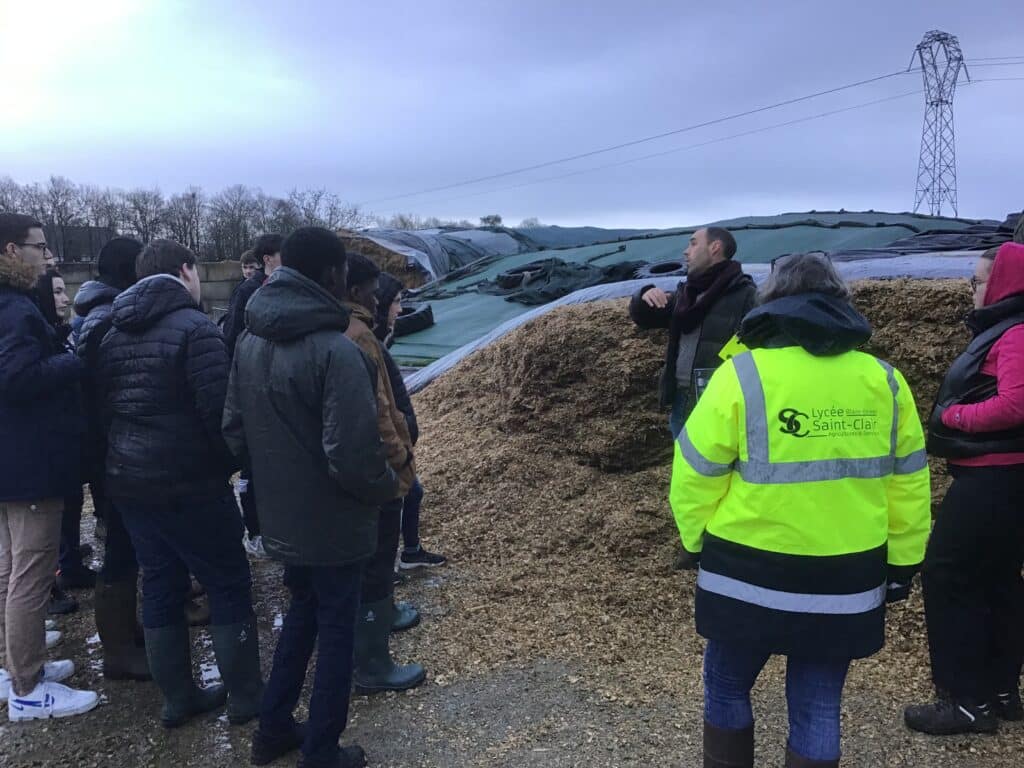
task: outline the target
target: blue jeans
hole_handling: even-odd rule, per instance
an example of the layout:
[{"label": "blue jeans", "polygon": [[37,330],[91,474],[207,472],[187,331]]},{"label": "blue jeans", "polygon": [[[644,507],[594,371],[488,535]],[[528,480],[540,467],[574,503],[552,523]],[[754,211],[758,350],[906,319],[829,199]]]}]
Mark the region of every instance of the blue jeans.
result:
[{"label": "blue jeans", "polygon": [[135,551],[121,514],[110,499],[104,496],[95,489],[92,489],[94,504],[100,511],[107,528],[105,542],[103,563],[100,573],[103,580],[108,584],[126,581],[136,582],[138,574],[138,566]]},{"label": "blue jeans", "polygon": [[338,741],[346,726],[352,681],[355,625],[359,603],[363,562],[339,567],[309,567],[285,566],[283,583],[291,593],[291,602],[284,620],[274,657],[272,670],[264,692],[259,729],[271,737],[287,733],[294,723],[293,712],[298,702],[315,644],[319,644],[318,658],[310,704],[307,735],[302,750],[307,765],[331,764],[338,754]]},{"label": "blue jeans", "polygon": [[80,528],[84,499],[84,491],[79,487],[78,490],[64,499],[64,508],[62,513],[58,567],[62,571],[74,571],[83,567],[83,563],[80,546]]},{"label": "blue jeans", "polygon": [[244,622],[252,616],[251,577],[248,561],[242,546],[242,522],[232,493],[226,489],[223,493],[212,496],[188,497],[162,497],[155,491],[153,501],[123,498],[114,498],[114,505],[121,514],[143,572],[143,626],[148,629],[184,624],[186,603],[190,589],[190,572],[206,588],[210,604],[212,625],[226,625]]},{"label": "blue jeans", "polygon": [[[820,761],[838,760],[840,756],[840,703],[850,661],[788,657],[787,661],[786,690],[790,726],[789,749],[808,759]],[[750,700],[750,691],[771,654],[713,640],[708,642],[704,663],[705,719],[714,726],[727,729],[745,729],[754,723]]]},{"label": "blue jeans", "polygon": [[424,494],[424,489],[417,477],[405,498],[402,511],[402,536],[405,549],[414,552],[418,550],[420,545],[419,532],[420,511]]}]

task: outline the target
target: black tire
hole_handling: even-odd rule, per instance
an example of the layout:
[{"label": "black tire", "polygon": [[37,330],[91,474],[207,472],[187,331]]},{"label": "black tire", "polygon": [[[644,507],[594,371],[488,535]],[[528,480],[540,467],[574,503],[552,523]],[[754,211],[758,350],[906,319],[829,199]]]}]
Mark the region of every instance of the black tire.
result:
[{"label": "black tire", "polygon": [[660,278],[665,277],[686,276],[687,272],[687,266],[684,261],[676,260],[668,260],[655,263],[639,268],[636,272],[636,278],[641,279]]},{"label": "black tire", "polygon": [[432,327],[435,323],[431,304],[403,304],[401,313],[395,321],[394,334],[396,338],[412,334]]}]

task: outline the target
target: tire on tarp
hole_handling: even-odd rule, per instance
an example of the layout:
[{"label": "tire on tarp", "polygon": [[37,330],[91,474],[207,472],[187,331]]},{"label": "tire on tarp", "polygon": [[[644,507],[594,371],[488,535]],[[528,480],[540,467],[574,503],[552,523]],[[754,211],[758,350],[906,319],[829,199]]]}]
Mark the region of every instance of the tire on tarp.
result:
[{"label": "tire on tarp", "polygon": [[395,337],[406,336],[424,330],[433,326],[435,322],[431,304],[416,303],[414,304],[403,304],[401,313],[395,321],[394,333]]},{"label": "tire on tarp", "polygon": [[636,272],[636,278],[641,279],[660,278],[678,276],[686,276],[687,272],[687,267],[686,262],[676,259],[654,263],[640,268]]}]

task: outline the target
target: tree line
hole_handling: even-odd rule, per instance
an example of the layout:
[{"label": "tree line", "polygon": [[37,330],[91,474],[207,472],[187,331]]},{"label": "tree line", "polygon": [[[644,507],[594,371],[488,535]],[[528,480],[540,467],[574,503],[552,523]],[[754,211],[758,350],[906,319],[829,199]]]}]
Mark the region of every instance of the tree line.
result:
[{"label": "tree line", "polygon": [[[47,182],[20,184],[8,176],[0,176],[0,212],[19,212],[36,217],[58,241],[50,244],[62,260],[81,256],[77,253],[68,254],[75,228],[93,228],[136,237],[144,243],[164,236],[186,245],[204,260],[237,259],[259,234],[270,232],[287,233],[301,226],[320,226],[335,230],[377,226],[404,229],[423,229],[453,226],[472,229],[475,225],[467,220],[454,221],[403,213],[381,218],[365,211],[326,189],[293,189],[284,197],[269,195],[258,188],[237,184],[210,195],[197,185],[166,197],[158,188],[114,189],[76,183],[63,176],[51,176]],[[502,226],[501,215],[493,214],[481,217],[479,226]],[[521,226],[539,226],[537,219],[526,219]],[[88,255],[94,257],[97,246]]]}]

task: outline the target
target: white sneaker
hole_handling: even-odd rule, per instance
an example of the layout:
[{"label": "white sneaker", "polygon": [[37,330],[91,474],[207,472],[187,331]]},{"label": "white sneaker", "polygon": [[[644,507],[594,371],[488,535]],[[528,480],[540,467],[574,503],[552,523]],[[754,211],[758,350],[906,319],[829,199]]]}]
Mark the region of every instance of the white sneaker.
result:
[{"label": "white sneaker", "polygon": [[[69,660],[46,661],[40,671],[40,679],[44,682],[60,682],[69,678],[74,674],[75,668],[73,661]],[[0,699],[5,704],[11,691],[11,676],[5,669],[0,669]]]},{"label": "white sneaker", "polygon": [[265,558],[267,555],[262,540],[262,536],[258,535],[251,538],[247,536],[244,541],[244,547],[248,553],[258,558]]},{"label": "white sneaker", "polygon": [[25,696],[16,696],[12,688],[8,697],[8,719],[12,722],[40,719],[68,717],[85,713],[96,707],[99,702],[99,697],[95,692],[76,690],[55,682],[40,682],[32,692]]},{"label": "white sneaker", "polygon": [[58,631],[46,631],[45,635],[46,639],[46,648],[47,650],[51,649],[62,642],[63,638],[62,633]]}]

